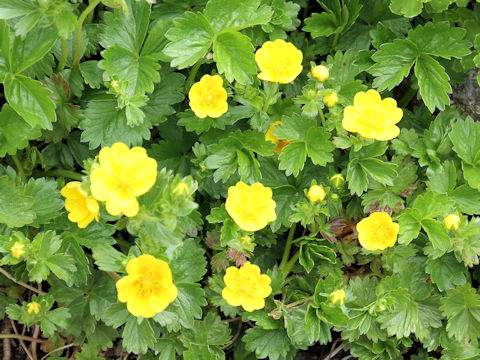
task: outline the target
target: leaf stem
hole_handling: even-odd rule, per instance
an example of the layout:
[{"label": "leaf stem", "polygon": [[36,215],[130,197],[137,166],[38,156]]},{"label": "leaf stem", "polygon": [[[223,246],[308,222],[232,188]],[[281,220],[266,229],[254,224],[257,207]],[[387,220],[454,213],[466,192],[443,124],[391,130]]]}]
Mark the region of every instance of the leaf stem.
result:
[{"label": "leaf stem", "polygon": [[336,33],[334,37],[331,50],[335,50],[336,47],[338,42],[340,33]]},{"label": "leaf stem", "polygon": [[72,171],[60,169],[55,169],[57,170],[50,170],[44,173],[47,176],[60,176],[70,178],[75,180],[82,181],[83,176],[84,175],[79,173]]},{"label": "leaf stem", "polygon": [[417,93],[417,90],[413,89],[410,87],[404,94],[400,100],[398,104],[399,107],[402,108],[406,107]]},{"label": "leaf stem", "polygon": [[278,89],[278,83],[271,83],[269,91],[266,97],[264,105],[262,109],[262,112],[267,112],[268,108],[269,108],[271,99],[275,91],[276,92]]},{"label": "leaf stem", "polygon": [[319,112],[321,119],[323,130],[325,131],[327,130],[326,125],[326,121],[325,116],[322,109],[319,109]]},{"label": "leaf stem", "polygon": [[46,341],[41,339],[36,338],[22,335],[12,334],[0,334],[0,339],[14,339],[30,341],[40,343],[46,343]]},{"label": "leaf stem", "polygon": [[106,273],[115,280],[117,281],[121,279],[121,276],[120,276],[114,272],[110,272],[112,271]]},{"label": "leaf stem", "polygon": [[186,81],[185,85],[185,89],[186,93],[188,93],[198,71],[200,67],[203,63],[203,61],[201,58],[192,68],[189,73],[189,75]]},{"label": "leaf stem", "polygon": [[281,270],[283,277],[286,278],[289,274],[299,258],[300,254],[300,251],[297,251],[292,257],[285,265]]},{"label": "leaf stem", "polygon": [[22,286],[32,291],[41,295],[45,295],[46,293],[38,289],[23,282],[19,281],[16,280],[12,275],[2,268],[0,266],[0,273],[1,273],[10,280],[21,286]]},{"label": "leaf stem", "polygon": [[74,68],[78,67],[80,60],[82,56],[82,29],[83,23],[85,19],[95,8],[102,0],[91,0],[90,4],[87,7],[80,15],[77,22],[76,29],[76,43],[75,58],[73,64]]},{"label": "leaf stem", "polygon": [[62,71],[64,68],[65,67],[68,56],[68,44],[67,39],[63,38],[61,40],[61,57],[59,60],[59,62],[57,68],[57,73]]},{"label": "leaf stem", "polygon": [[11,156],[11,157],[17,169],[17,171],[21,178],[23,183],[26,184],[27,180],[25,175],[23,167],[20,161],[16,155],[16,154],[12,155]]},{"label": "leaf stem", "polygon": [[283,272],[283,268],[287,265],[289,256],[296,227],[296,223],[292,223],[287,239],[284,250],[281,262],[279,266],[279,270]]}]

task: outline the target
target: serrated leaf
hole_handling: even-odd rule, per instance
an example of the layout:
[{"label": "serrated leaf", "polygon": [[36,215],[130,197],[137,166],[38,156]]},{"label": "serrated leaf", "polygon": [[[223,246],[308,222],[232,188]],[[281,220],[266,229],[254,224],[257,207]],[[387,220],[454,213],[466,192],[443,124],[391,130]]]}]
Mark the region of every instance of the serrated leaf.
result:
[{"label": "serrated leaf", "polygon": [[442,292],[453,288],[458,285],[462,285],[466,283],[466,274],[467,270],[463,264],[458,262],[453,254],[449,253],[437,259],[427,258],[426,271],[430,276],[432,282],[436,284],[438,288]]},{"label": "serrated leaf", "polygon": [[394,170],[396,166],[394,164],[385,162],[374,158],[370,159],[364,159],[358,162],[363,170],[375,180],[385,185],[393,185],[393,179],[398,173]]},{"label": "serrated leaf", "polygon": [[406,209],[398,219],[400,227],[399,234],[399,238],[398,240],[400,244],[409,244],[413,240],[417,238],[421,229],[421,225],[420,223],[421,219],[421,215],[417,210],[413,209]]},{"label": "serrated leaf", "polygon": [[330,140],[330,134],[325,132],[320,128],[310,128],[308,131],[306,141],[306,146],[308,155],[312,160],[313,164],[324,166],[329,162],[333,161],[333,155],[332,153],[335,148]]},{"label": "serrated leaf", "polygon": [[451,242],[447,232],[445,228],[444,224],[432,219],[424,219],[421,223],[423,228],[427,234],[435,249],[445,252],[450,248]]},{"label": "serrated leaf", "polygon": [[178,320],[183,327],[192,328],[194,324],[194,320],[202,317],[202,306],[205,306],[207,303],[204,297],[204,291],[198,283],[180,283],[176,284],[178,291],[178,296],[172,305],[170,305],[169,309],[177,314]]},{"label": "serrated leaf", "polygon": [[420,51],[413,42],[407,39],[396,39],[393,43],[384,44],[380,48],[371,58],[377,63],[371,67],[368,71],[375,76],[373,86],[380,91],[387,89],[390,90],[400,83],[410,72],[411,67],[413,66]]},{"label": "serrated leaf", "polygon": [[0,223],[5,224],[10,227],[20,227],[33,222],[36,216],[33,208],[34,202],[33,198],[25,195],[23,187],[18,186],[6,176],[2,176],[0,179]]},{"label": "serrated leaf", "polygon": [[245,344],[246,349],[255,353],[255,354],[259,359],[268,358],[271,360],[278,360],[284,358],[287,354],[290,348],[290,341],[284,328],[280,328],[275,330],[269,330],[263,329],[258,326],[248,329],[242,339]]},{"label": "serrated leaf", "polygon": [[206,271],[206,267],[207,263],[204,256],[205,251],[199,246],[196,243],[193,239],[187,239],[183,244],[183,245],[175,250],[174,256],[170,264],[172,271],[174,282],[197,282],[201,280]]},{"label": "serrated leaf", "polygon": [[402,289],[390,293],[394,299],[393,307],[392,311],[384,314],[377,319],[387,331],[390,337],[394,335],[399,339],[403,337],[408,337],[411,333],[415,331],[415,328],[418,322],[418,308],[415,302],[413,302],[411,297],[406,290]]},{"label": "serrated leaf", "polygon": [[256,74],[256,66],[254,58],[254,48],[251,43],[250,38],[238,32],[223,32],[217,36],[213,45],[213,54],[219,73],[224,74],[226,78],[229,82],[237,81],[241,84],[247,84],[251,82],[251,75]]},{"label": "serrated leaf", "polygon": [[346,180],[348,181],[348,187],[352,194],[360,195],[367,190],[368,186],[368,179],[366,173],[358,162],[353,162],[355,163],[349,162],[347,169],[347,176]]},{"label": "serrated leaf", "polygon": [[[475,165],[480,162],[480,124],[474,121],[469,116],[464,120],[458,120],[452,125],[452,129],[449,136],[453,144],[453,149],[462,160],[471,165]],[[466,137],[470,139],[469,141],[465,141]]]},{"label": "serrated leaf", "polygon": [[52,124],[56,119],[55,106],[50,96],[51,92],[47,89],[39,82],[23,75],[14,75],[10,74],[6,79],[4,84],[5,96],[10,106],[28,123],[33,127],[37,126],[46,129],[52,129]]},{"label": "serrated leaf", "polygon": [[185,68],[194,64],[202,57],[206,55],[212,44],[212,41],[215,34],[213,29],[204,15],[199,13],[186,12],[184,17],[174,20],[174,27],[169,30],[164,36],[171,42],[165,46],[163,53],[172,58],[171,66],[181,69]]},{"label": "serrated leaf", "polygon": [[407,17],[412,17],[416,16],[422,12],[423,6],[423,2],[426,0],[391,0],[390,9],[393,13]]},{"label": "serrated leaf", "polygon": [[305,20],[305,25],[302,30],[306,32],[310,32],[312,37],[315,38],[321,36],[329,36],[335,33],[337,29],[337,23],[335,15],[331,13],[324,12],[319,14],[318,13],[312,14],[313,15]]},{"label": "serrated leaf", "polygon": [[145,319],[140,323],[138,321],[136,317],[130,316],[126,324],[122,334],[123,339],[122,344],[128,352],[133,352],[138,354],[142,354],[147,352],[148,348],[153,348],[155,341],[154,332],[149,322],[149,320]]},{"label": "serrated leaf", "polygon": [[64,203],[60,197],[60,193],[57,188],[57,183],[53,180],[47,180],[44,178],[35,179],[31,178],[25,186],[25,195],[30,196],[34,199],[34,204],[32,208],[36,215],[36,218],[30,226],[38,227],[43,224],[47,223],[52,219],[58,216],[59,211],[64,207]]},{"label": "serrated leaf", "polygon": [[296,141],[291,143],[290,143],[282,149],[282,151],[279,157],[280,162],[279,167],[280,170],[284,170],[287,176],[292,174],[295,176],[297,176],[304,166],[306,159],[306,144],[302,141]]},{"label": "serrated leaf", "polygon": [[205,7],[204,14],[213,28],[217,33],[226,30],[233,30],[237,31],[249,27],[257,25],[266,24],[270,19],[273,14],[272,7],[265,5],[261,5],[261,1],[257,0],[245,0],[240,2],[233,0],[210,0]]}]

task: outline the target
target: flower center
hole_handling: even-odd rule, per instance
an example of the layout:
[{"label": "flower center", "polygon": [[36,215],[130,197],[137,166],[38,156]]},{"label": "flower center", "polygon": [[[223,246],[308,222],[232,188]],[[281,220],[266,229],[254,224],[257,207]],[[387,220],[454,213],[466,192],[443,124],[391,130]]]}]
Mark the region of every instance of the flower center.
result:
[{"label": "flower center", "polygon": [[385,123],[385,117],[383,113],[376,111],[375,107],[369,107],[363,111],[363,115],[362,120],[361,122],[364,127],[368,129],[375,129]]},{"label": "flower center", "polygon": [[255,296],[257,285],[255,281],[249,277],[247,276],[241,276],[236,279],[235,280],[235,288],[234,292],[237,297],[243,297],[249,300],[252,300]]},{"label": "flower center", "polygon": [[155,277],[152,272],[148,272],[146,276],[139,276],[136,281],[134,285],[137,291],[137,295],[141,297],[150,297],[153,293],[157,293],[162,287],[159,279]]}]

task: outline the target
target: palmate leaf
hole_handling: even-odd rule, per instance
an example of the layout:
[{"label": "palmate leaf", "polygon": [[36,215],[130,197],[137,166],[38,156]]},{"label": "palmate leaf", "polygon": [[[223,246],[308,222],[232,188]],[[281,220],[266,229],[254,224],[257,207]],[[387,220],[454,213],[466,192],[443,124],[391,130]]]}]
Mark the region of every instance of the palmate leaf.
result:
[{"label": "palmate leaf", "polygon": [[273,330],[267,330],[257,326],[247,330],[242,340],[245,344],[246,349],[250,351],[254,351],[257,357],[261,359],[266,358],[273,360],[278,360],[284,358],[290,350],[291,345],[287,333],[284,328],[281,328]]},{"label": "palmate leaf", "polygon": [[6,176],[2,176],[0,179],[0,223],[5,224],[10,227],[20,227],[33,222],[36,216],[33,209],[34,201],[33,197],[26,196],[23,187],[18,186],[10,179]]}]

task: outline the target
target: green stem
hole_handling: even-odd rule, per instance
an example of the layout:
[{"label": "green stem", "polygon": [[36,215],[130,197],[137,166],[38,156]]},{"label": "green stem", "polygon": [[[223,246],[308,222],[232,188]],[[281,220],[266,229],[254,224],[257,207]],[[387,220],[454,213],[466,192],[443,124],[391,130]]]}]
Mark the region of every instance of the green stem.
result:
[{"label": "green stem", "polygon": [[287,264],[290,253],[291,248],[294,235],[296,227],[296,223],[292,223],[287,239],[284,250],[281,262],[279,266],[279,270],[283,272],[282,270],[286,265]]},{"label": "green stem", "polygon": [[9,273],[7,271],[0,267],[0,273],[10,280],[19,285],[25,287],[25,288],[42,295],[45,295],[46,293],[38,289],[23,282],[15,280],[17,279]]},{"label": "green stem", "polygon": [[64,68],[66,64],[68,56],[68,44],[67,39],[62,38],[61,41],[61,57],[58,64],[57,69],[57,73],[62,71]]},{"label": "green stem", "polygon": [[72,171],[60,169],[55,169],[57,170],[52,170],[45,172],[45,175],[48,176],[58,176],[65,177],[76,180],[81,181],[82,181],[83,175],[79,173]]},{"label": "green stem", "polygon": [[278,89],[278,83],[271,83],[269,91],[266,97],[264,105],[262,109],[262,112],[267,112],[268,108],[269,108],[271,99],[275,91],[276,92]]},{"label": "green stem", "polygon": [[300,254],[300,251],[297,251],[292,257],[284,266],[281,270],[283,277],[286,278],[289,274],[299,258]]},{"label": "green stem", "polygon": [[321,119],[323,130],[325,131],[327,130],[326,125],[325,115],[324,114],[322,109],[319,109],[319,112]]},{"label": "green stem", "polygon": [[120,276],[114,272],[107,272],[107,274],[115,280],[117,281],[121,279],[121,276]]},{"label": "green stem", "polygon": [[83,23],[85,19],[95,8],[102,0],[92,0],[85,10],[81,13],[78,19],[76,27],[76,45],[75,58],[73,64],[73,68],[78,67],[80,60],[82,56],[82,29]]},{"label": "green stem", "polygon": [[191,86],[195,79],[195,77],[200,67],[203,63],[203,60],[201,59],[198,61],[197,61],[190,71],[190,72],[185,84],[185,89],[187,93],[190,89]]},{"label": "green stem", "polygon": [[17,156],[14,154],[15,155],[11,155],[11,157],[17,169],[17,171],[21,178],[23,183],[26,183],[27,181],[22,164],[21,163]]},{"label": "green stem", "polygon": [[240,356],[236,359],[239,360],[243,360],[247,358],[251,353],[252,355],[252,352],[248,351],[246,352],[245,352]]},{"label": "green stem", "polygon": [[312,300],[314,296],[312,294],[312,296],[298,300],[294,302],[287,305],[286,306],[287,310],[288,309],[292,308],[298,305],[302,305],[306,303],[307,303]]},{"label": "green stem", "polygon": [[46,341],[41,339],[31,337],[27,336],[20,335],[14,334],[0,334],[0,339],[16,339],[23,340],[40,343],[46,343]]},{"label": "green stem", "polygon": [[335,50],[336,47],[339,39],[339,35],[341,34],[337,33],[336,33],[334,37],[333,43],[332,44],[332,48],[330,49]]},{"label": "green stem", "polygon": [[417,92],[417,90],[410,88],[404,93],[398,104],[400,108],[403,108],[407,106],[416,94]]}]

